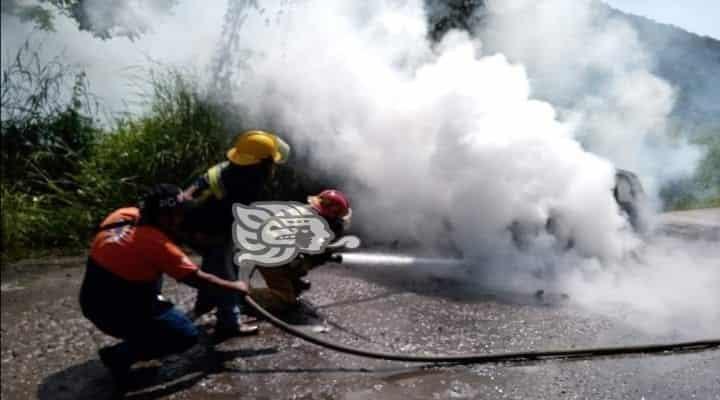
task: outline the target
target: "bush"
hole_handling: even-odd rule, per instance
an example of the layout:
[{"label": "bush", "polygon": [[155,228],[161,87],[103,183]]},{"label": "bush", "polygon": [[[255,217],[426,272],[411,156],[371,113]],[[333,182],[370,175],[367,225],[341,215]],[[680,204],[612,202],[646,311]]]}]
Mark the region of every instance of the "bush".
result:
[{"label": "bush", "polygon": [[87,239],[87,228],[94,217],[91,211],[74,205],[58,205],[53,197],[41,195],[35,196],[8,188],[6,185],[2,185],[2,249],[3,259],[12,259],[29,255],[40,254],[50,249],[69,248],[77,248],[84,247]]},{"label": "bush", "polygon": [[79,194],[83,202],[90,205],[108,209],[133,202],[141,192],[153,184],[161,182],[183,184],[223,156],[228,134],[222,123],[221,108],[210,101],[194,86],[178,72],[172,72],[156,77],[152,81],[153,93],[148,114],[139,118],[120,121],[114,131],[101,137],[88,158],[81,163],[81,170],[76,179],[80,188]]},{"label": "bush", "polygon": [[[110,131],[101,130],[88,114],[88,102],[91,96],[87,95],[83,74],[73,74],[74,80],[65,79],[72,71],[58,64],[44,65],[36,58],[32,64],[38,68],[30,69],[24,61],[27,55],[19,54],[15,64],[3,71],[3,82],[10,84],[3,87],[2,142],[2,256],[4,260],[25,256],[33,249],[85,247],[95,225],[109,212],[118,207],[135,203],[140,192],[155,183],[165,182],[183,184],[223,157],[229,135],[224,127],[221,109],[179,72],[173,71],[161,74],[152,74],[147,113],[139,117],[122,120]],[[63,97],[63,87],[70,87],[70,96]],[[23,78],[35,84],[24,86]]]},{"label": "bush", "polygon": [[46,62],[40,61],[37,50],[32,51],[27,43],[18,52],[14,60],[2,73],[2,90],[0,94],[0,106],[2,110],[2,122],[1,126],[3,181],[15,184],[20,183],[25,190],[42,193],[55,188],[48,187],[48,180],[64,187],[69,181],[68,176],[79,171],[79,162],[86,157],[98,132],[90,116],[95,108],[92,97],[88,92],[85,74],[63,65],[57,58]]},{"label": "bush", "polygon": [[666,209],[675,210],[699,208],[720,207],[720,161],[720,131],[712,130],[696,141],[704,149],[705,153],[692,178],[673,182],[664,187],[660,194],[665,204]]}]

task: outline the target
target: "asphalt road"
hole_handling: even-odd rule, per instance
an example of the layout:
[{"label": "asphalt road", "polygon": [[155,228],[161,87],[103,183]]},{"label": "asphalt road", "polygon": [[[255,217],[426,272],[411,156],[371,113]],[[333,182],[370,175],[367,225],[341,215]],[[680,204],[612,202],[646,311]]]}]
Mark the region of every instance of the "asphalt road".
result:
[{"label": "asphalt road", "polygon": [[[20,267],[2,270],[2,399],[100,399],[121,398],[144,399],[405,399],[720,399],[720,350],[565,361],[561,360],[445,367],[372,360],[336,353],[291,337],[263,322],[257,337],[233,339],[212,347],[207,337],[185,354],[164,360],[163,365],[145,365],[134,372],[138,382],[129,394],[117,395],[109,376],[97,358],[96,350],[111,342],[82,318],[75,302],[82,274],[82,259],[67,259],[26,263]],[[313,288],[304,296],[315,306],[325,322],[306,328],[325,331],[315,333],[326,338],[370,349],[433,353],[500,352],[641,344],[694,338],[687,334],[683,337],[653,335],[612,316],[590,313],[560,294],[494,293],[475,289],[466,281],[409,273],[407,268],[365,269],[350,266],[332,265],[312,271]],[[194,297],[191,289],[168,282],[164,293],[186,310]],[[707,232],[696,235],[695,222],[673,220],[685,229],[681,234],[707,240]],[[720,221],[720,210],[707,210],[693,216],[701,221]],[[212,318],[199,321],[208,327]]]}]

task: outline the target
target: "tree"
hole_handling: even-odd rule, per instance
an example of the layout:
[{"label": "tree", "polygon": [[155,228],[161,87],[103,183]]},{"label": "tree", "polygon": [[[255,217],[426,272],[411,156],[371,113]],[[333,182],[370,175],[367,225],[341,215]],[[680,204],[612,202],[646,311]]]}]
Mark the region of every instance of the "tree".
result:
[{"label": "tree", "polygon": [[76,21],[78,29],[90,32],[97,37],[103,39],[108,39],[115,36],[124,36],[134,39],[151,29],[151,24],[156,16],[169,13],[176,4],[178,0],[148,0],[141,2],[131,2],[124,0],[114,0],[103,2],[80,0],[36,0],[35,4],[12,0],[2,0],[2,14],[15,16],[26,22],[32,22],[40,29],[50,31],[54,30],[54,19],[57,13],[64,15]]}]

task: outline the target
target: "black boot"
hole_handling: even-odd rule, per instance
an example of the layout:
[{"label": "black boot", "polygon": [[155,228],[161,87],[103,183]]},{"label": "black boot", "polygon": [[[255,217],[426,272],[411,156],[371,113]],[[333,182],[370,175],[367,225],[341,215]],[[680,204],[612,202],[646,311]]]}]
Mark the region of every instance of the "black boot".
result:
[{"label": "black boot", "polygon": [[130,370],[133,363],[120,349],[118,345],[102,347],[98,352],[100,360],[109,371],[116,385],[120,391],[127,390],[131,382],[130,375]]}]

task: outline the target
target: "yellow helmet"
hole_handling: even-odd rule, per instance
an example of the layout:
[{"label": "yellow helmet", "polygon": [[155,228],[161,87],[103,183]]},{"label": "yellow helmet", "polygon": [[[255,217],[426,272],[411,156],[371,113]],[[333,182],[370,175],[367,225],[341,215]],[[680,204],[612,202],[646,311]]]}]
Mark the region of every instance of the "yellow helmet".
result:
[{"label": "yellow helmet", "polygon": [[257,164],[262,160],[269,157],[276,163],[280,164],[285,162],[289,156],[290,148],[288,144],[274,134],[259,130],[252,130],[241,133],[235,140],[234,147],[227,151],[227,159],[234,164],[243,166]]}]

